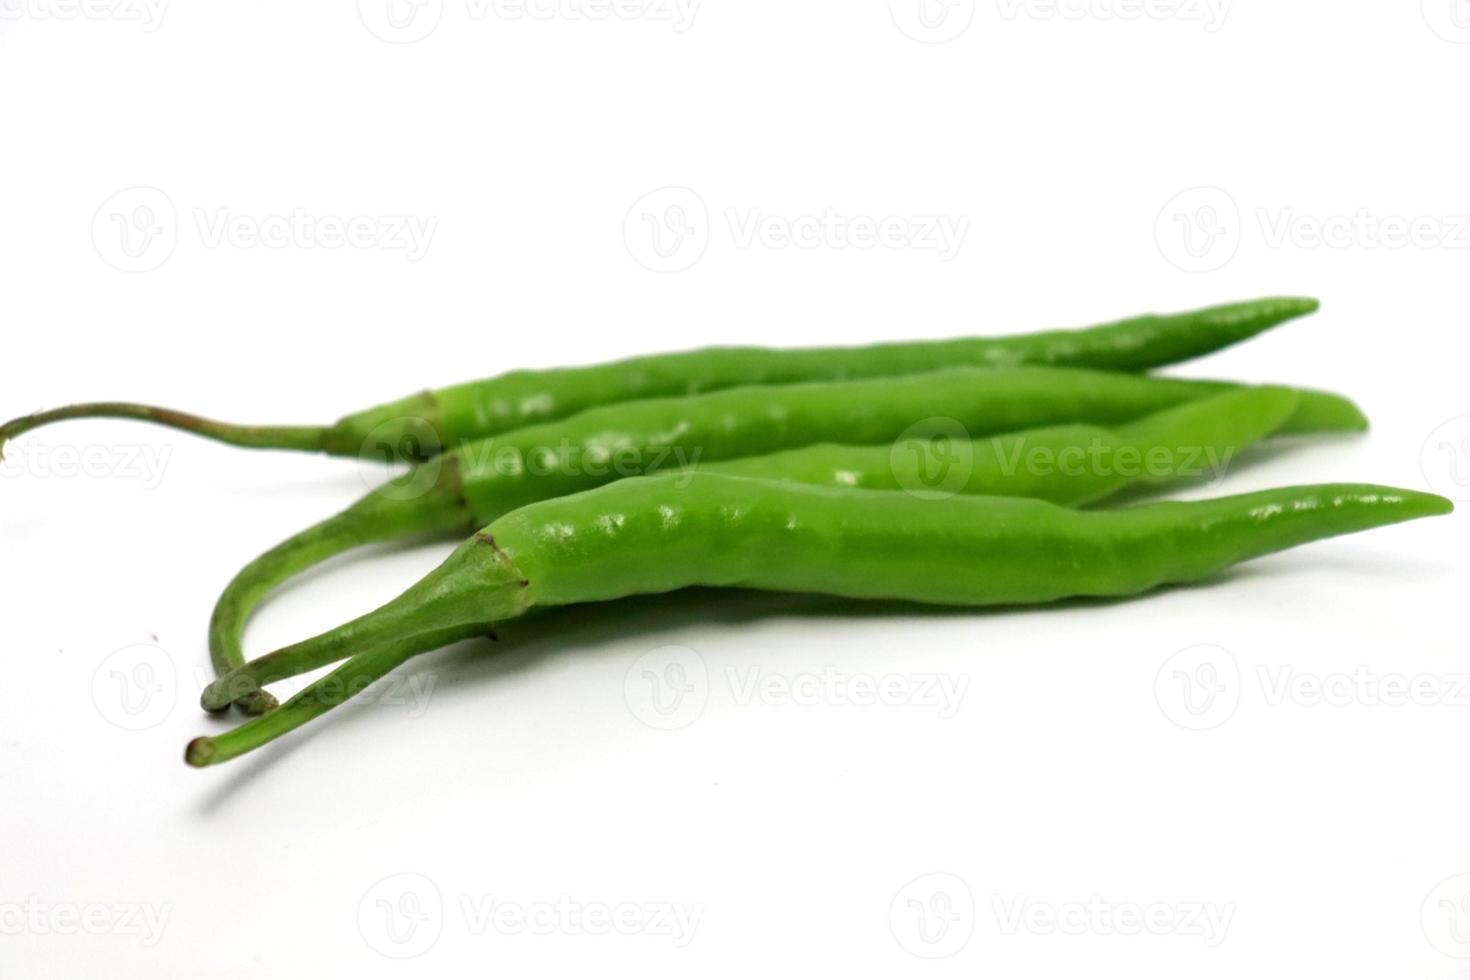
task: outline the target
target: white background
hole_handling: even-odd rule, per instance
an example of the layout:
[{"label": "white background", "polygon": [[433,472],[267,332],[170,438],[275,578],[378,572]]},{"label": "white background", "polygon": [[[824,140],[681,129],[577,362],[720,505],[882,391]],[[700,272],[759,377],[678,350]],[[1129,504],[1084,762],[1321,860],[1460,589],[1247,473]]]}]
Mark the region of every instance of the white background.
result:
[{"label": "white background", "polygon": [[[352,706],[246,759],[202,773],[181,764],[187,739],[223,725],[198,713],[209,606],[233,570],[266,545],[346,504],[374,478],[349,461],[235,450],[124,422],[50,428],[11,446],[0,483],[0,585],[7,634],[0,717],[0,977],[789,976],[1464,977],[1470,969],[1466,746],[1464,517],[1395,528],[1262,561],[1214,583],[1125,603],[1041,612],[867,616],[797,599],[694,596],[632,604],[416,662],[389,685],[389,703]],[[915,1],[628,3],[608,8],[428,0],[420,6],[331,5],[6,1],[0,29],[0,268],[4,269],[1,416],[97,397],[137,398],[251,422],[317,422],[428,386],[529,367],[721,342],[824,344],[1041,328],[1276,293],[1321,295],[1324,312],[1182,371],[1333,387],[1357,396],[1375,420],[1373,434],[1261,452],[1213,492],[1358,478],[1470,496],[1465,92],[1470,16],[1464,0],[1385,3],[956,0],[920,11]],[[437,562],[449,544],[362,555],[304,579],[265,608],[247,638],[255,655],[380,603]],[[958,241],[860,248],[841,230],[783,247],[779,234],[830,212],[845,220],[946,218]],[[674,731],[651,728],[642,670],[686,666],[704,709]],[[960,693],[952,715],[924,699],[858,707],[827,682],[836,678],[947,684]],[[751,677],[821,685],[797,703],[742,693]],[[1197,717],[1180,700],[1180,676],[1210,678],[1220,697]],[[577,917],[612,909],[635,934],[592,935]],[[328,248],[333,223],[355,218],[362,240]],[[1420,694],[1407,704],[1382,693],[1411,678]],[[667,221],[660,255],[643,216]]]}]

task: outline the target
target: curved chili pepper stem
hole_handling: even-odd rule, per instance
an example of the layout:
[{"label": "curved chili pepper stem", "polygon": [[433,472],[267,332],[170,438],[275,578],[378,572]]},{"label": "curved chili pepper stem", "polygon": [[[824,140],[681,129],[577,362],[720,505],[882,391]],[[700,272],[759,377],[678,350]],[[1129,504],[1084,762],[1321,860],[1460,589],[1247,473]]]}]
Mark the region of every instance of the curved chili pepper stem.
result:
[{"label": "curved chili pepper stem", "polygon": [[360,653],[288,700],[278,708],[220,735],[196,738],[186,747],[185,760],[190,766],[203,767],[228,761],[274,740],[359,695],[373,683],[418,654],[481,635],[483,630],[471,627],[430,632]]},{"label": "curved chili pepper stem", "polygon": [[[459,548],[445,563],[460,573],[427,578],[390,603],[330,632],[328,636],[289,646],[232,669],[207,686],[200,700],[205,710],[216,711],[253,694],[263,685],[299,674],[303,654],[312,656],[319,667],[347,657],[352,653],[406,640],[420,633],[465,630],[470,634],[488,632],[495,623],[520,617],[531,607],[526,579],[489,535],[482,533],[473,538],[474,546]],[[428,625],[422,631],[416,626],[421,619]]]},{"label": "curved chili pepper stem", "polygon": [[[209,649],[215,672],[222,676],[244,663],[243,638],[245,624],[252,611],[272,588],[299,572],[342,552],[371,543],[423,534],[468,534],[477,526],[464,499],[460,459],[450,454],[374,491],[339,514],[299,532],[250,562],[232,579],[216,603],[209,625]],[[246,685],[234,703],[249,716],[276,708],[275,699]],[[209,711],[225,710],[229,703],[206,703]]]},{"label": "curved chili pepper stem", "polygon": [[[253,560],[238,573],[219,598],[210,620],[209,641],[211,660],[217,674],[223,675],[244,662],[242,639],[244,621],[273,584],[317,562],[371,539],[371,529],[363,526],[350,511],[310,527]],[[266,691],[254,691],[243,695],[234,702],[246,715],[256,715],[275,709],[278,705],[275,698]],[[227,704],[214,710],[224,710]]]},{"label": "curved chili pepper stem", "polygon": [[121,402],[98,402],[77,404],[24,416],[0,425],[0,453],[8,441],[31,430],[56,422],[75,419],[102,418],[141,420],[194,434],[223,443],[248,448],[270,448],[304,451],[326,451],[330,428],[314,426],[247,426],[218,421],[192,414],[149,405]]}]

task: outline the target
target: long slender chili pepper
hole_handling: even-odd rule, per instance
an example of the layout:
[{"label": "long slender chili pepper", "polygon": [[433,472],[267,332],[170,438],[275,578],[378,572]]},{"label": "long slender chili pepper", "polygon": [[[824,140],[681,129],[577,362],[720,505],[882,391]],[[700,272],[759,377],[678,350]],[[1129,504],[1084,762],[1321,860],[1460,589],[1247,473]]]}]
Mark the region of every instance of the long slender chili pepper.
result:
[{"label": "long slender chili pepper", "polygon": [[[1220,382],[1174,380],[1065,368],[1024,367],[1004,369],[958,369],[891,379],[732,389],[687,398],[646,400],[593,409],[562,421],[472,443],[425,463],[405,479],[373,492],[343,512],[292,537],[250,563],[226,586],[209,625],[211,656],[217,672],[224,673],[243,662],[242,635],[250,611],[269,590],[306,567],[361,544],[419,534],[463,534],[525,504],[598,486],[623,476],[834,442],[887,446],[906,433],[919,439],[958,429],[972,437],[1066,422],[1126,423],[1153,412],[1243,388]],[[1295,390],[1296,406],[1280,431],[1360,431],[1367,423],[1357,407],[1339,396]],[[240,705],[247,712],[269,709],[271,700],[252,697]],[[1241,417],[1248,429],[1255,414]]]},{"label": "long slender chili pepper", "polygon": [[421,393],[345,417],[330,426],[243,426],[153,406],[121,402],[78,404],[18,418],[0,426],[0,452],[8,440],[44,425],[69,419],[103,417],[143,420],[242,447],[315,451],[337,455],[355,455],[387,445],[399,459],[426,456],[464,442],[563,418],[596,406],[650,398],[694,394],[733,387],[896,376],[962,366],[1010,366],[1036,364],[1139,372],[1201,356],[1247,339],[1288,320],[1314,312],[1319,302],[1309,298],[1269,298],[1170,315],[1146,315],[1100,326],[1010,336],[880,344],[865,347],[790,349],[726,347],[640,357],[589,367],[510,372],[496,377]]},{"label": "long slender chili pepper", "polygon": [[[900,492],[852,490],[697,472],[684,483],[675,474],[625,480],[584,493],[533,504],[496,521],[463,544],[437,569],[391,602],[347,624],[244,665],[210,687],[226,702],[239,683],[265,684],[357,655],[336,673],[336,682],[369,680],[418,653],[517,618],[530,610],[706,586],[821,593],[857,599],[887,599],[946,605],[979,606],[1045,603],[1068,597],[1119,597],[1140,594],[1161,585],[1205,579],[1233,564],[1308,542],[1453,511],[1453,503],[1431,494],[1360,484],[1294,487],[1199,502],[1169,502],[1111,511],[1079,511],[1032,499],[960,496],[928,502]],[[226,734],[191,742],[185,758],[195,766],[222,762],[265,743],[332,706],[318,685],[279,709]]]},{"label": "long slender chili pepper", "polygon": [[1240,452],[1279,430],[1295,412],[1300,399],[1289,387],[1245,388],[1171,408],[1113,428],[1084,424],[1047,427],[968,441],[916,439],[890,446],[857,446],[831,443],[698,466],[701,472],[838,487],[906,491],[929,499],[956,494],[1025,497],[1078,507],[1099,501],[1134,483],[1221,476]]}]

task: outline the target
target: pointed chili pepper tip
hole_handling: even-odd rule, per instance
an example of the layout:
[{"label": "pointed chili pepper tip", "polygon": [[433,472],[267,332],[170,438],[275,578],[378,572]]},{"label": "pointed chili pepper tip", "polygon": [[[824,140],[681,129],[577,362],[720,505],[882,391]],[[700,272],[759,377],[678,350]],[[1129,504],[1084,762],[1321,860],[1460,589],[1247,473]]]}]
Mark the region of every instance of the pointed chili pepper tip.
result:
[{"label": "pointed chili pepper tip", "polygon": [[1416,495],[1424,504],[1424,509],[1427,516],[1444,516],[1456,512],[1457,505],[1453,500],[1439,495],[1425,493]]},{"label": "pointed chili pepper tip", "polygon": [[198,737],[189,742],[186,748],[185,757],[186,763],[192,767],[201,768],[212,764],[217,753],[214,740],[208,737]]}]

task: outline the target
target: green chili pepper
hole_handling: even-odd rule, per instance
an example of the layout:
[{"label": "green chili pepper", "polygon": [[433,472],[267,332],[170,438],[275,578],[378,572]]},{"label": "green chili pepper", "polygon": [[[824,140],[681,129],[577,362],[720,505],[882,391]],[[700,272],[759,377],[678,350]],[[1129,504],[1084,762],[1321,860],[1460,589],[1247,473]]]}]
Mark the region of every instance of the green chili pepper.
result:
[{"label": "green chili pepper", "polygon": [[701,472],[837,487],[905,491],[930,499],[955,494],[1027,497],[1069,506],[1082,506],[1103,499],[1134,483],[1221,476],[1241,450],[1276,432],[1293,416],[1300,401],[1296,392],[1286,387],[1245,388],[1181,405],[1116,428],[1082,424],[1049,427],[972,440],[913,438],[893,446],[859,446],[831,443],[698,466]]},{"label": "green chili pepper", "polygon": [[[1453,511],[1452,502],[1430,494],[1358,484],[1285,488],[1201,502],[1167,502],[1113,511],[1079,511],[1032,499],[960,496],[929,502],[904,493],[812,486],[706,473],[626,479],[592,491],[530,505],[495,521],[459,547],[441,566],[390,603],[345,625],[253,661],[211,684],[205,698],[223,704],[244,687],[291,677],[358,653],[336,679],[379,676],[408,657],[520,617],[531,610],[702,586],[732,587],[964,606],[1039,604],[1070,597],[1124,597],[1165,585],[1201,580],[1239,562],[1316,540]],[[222,762],[267,742],[332,705],[316,686],[286,706],[219,737],[195,739],[185,756],[193,766]]]},{"label": "green chili pepper", "polygon": [[1147,315],[1095,327],[999,337],[880,344],[866,347],[796,349],[716,348],[641,357],[589,367],[511,372],[490,379],[429,391],[350,415],[329,426],[241,426],[154,406],[115,402],[80,404],[30,415],[0,425],[0,452],[7,440],[41,426],[68,419],[102,417],[144,420],[238,446],[358,455],[366,443],[390,445],[399,458],[423,457],[460,443],[570,416],[589,408],[633,400],[693,394],[733,387],[896,376],[963,366],[999,367],[1033,364],[1141,371],[1201,356],[1242,341],[1283,322],[1314,312],[1320,304],[1310,298],[1269,298],[1172,315]]},{"label": "green chili pepper", "polygon": [[[971,437],[1057,423],[1081,421],[1120,423],[1195,400],[1244,389],[1227,383],[1177,380],[1067,368],[1023,367],[1003,369],[960,369],[889,379],[733,389],[679,399],[654,399],[592,409],[561,422],[522,429],[502,437],[472,443],[423,464],[404,479],[377,490],[339,514],[283,542],[242,569],[222,594],[210,623],[210,649],[216,670],[222,674],[243,662],[241,638],[248,613],[268,590],[305,568],[358,545],[418,534],[463,534],[521,506],[647,472],[833,442],[886,446],[905,434],[921,439],[958,427]],[[1296,407],[1280,431],[1357,431],[1367,423],[1355,405],[1337,396],[1297,390]],[[273,707],[269,699],[249,699],[240,706],[250,713]],[[1247,412],[1239,421],[1248,432],[1258,416]]]}]

